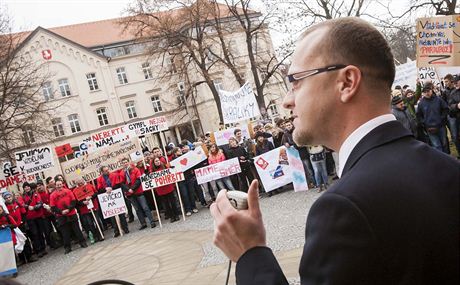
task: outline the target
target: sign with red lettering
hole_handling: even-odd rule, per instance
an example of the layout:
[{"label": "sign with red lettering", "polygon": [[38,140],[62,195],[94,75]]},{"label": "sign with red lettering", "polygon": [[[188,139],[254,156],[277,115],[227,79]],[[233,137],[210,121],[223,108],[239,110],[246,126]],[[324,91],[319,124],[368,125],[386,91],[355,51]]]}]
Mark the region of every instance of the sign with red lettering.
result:
[{"label": "sign with red lettering", "polygon": [[460,66],[460,17],[457,15],[450,15],[452,16],[447,16],[417,19],[417,36],[416,40],[417,62],[417,67],[427,67],[450,66]]},{"label": "sign with red lettering", "polygon": [[241,168],[239,163],[238,158],[233,158],[228,160],[227,160],[214,164],[209,165],[195,170],[195,174],[198,182],[200,184],[226,177],[231,175],[236,174],[241,172]]},{"label": "sign with red lettering", "polygon": [[134,132],[130,130],[125,126],[118,127],[92,134],[81,143],[80,146],[83,144],[88,153],[92,153],[99,149],[100,149],[122,142],[127,141],[135,137]]},{"label": "sign with red lettering", "polygon": [[141,121],[130,123],[126,125],[126,128],[131,131],[135,132],[136,136],[147,135],[145,134],[155,133],[169,129],[166,118],[165,116],[160,116]]},{"label": "sign with red lettering", "polygon": [[116,216],[122,214],[127,213],[127,209],[121,188],[109,192],[111,193],[106,193],[98,195],[98,198],[100,206],[104,219]]},{"label": "sign with red lettering", "polygon": [[141,176],[141,180],[144,191],[154,189],[154,188],[175,183],[181,181],[185,180],[183,172],[175,172],[174,169],[169,168],[159,171],[150,173],[146,175]]},{"label": "sign with red lettering", "polygon": [[96,193],[94,193],[92,188],[87,185],[83,185],[85,186],[77,187],[73,190],[73,192],[77,200],[81,201],[86,199],[87,197],[91,197]]},{"label": "sign with red lettering", "polygon": [[42,53],[41,51],[43,59],[48,60],[50,60],[52,57],[51,50],[49,49],[45,50],[42,50]]}]

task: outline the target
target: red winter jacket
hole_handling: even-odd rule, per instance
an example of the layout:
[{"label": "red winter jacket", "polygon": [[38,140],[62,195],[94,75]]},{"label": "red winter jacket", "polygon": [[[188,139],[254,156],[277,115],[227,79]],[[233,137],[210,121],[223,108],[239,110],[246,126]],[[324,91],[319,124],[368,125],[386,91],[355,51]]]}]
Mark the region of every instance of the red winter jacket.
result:
[{"label": "red winter jacket", "polygon": [[[40,196],[43,203],[49,205],[50,205],[50,195],[48,191],[46,190],[42,191],[44,192],[38,192]],[[48,211],[44,208],[43,209],[43,213],[45,217],[53,216],[52,215],[52,213]]]},{"label": "red winter jacket", "polygon": [[[93,203],[93,210],[96,211],[99,209],[99,205],[97,197],[97,192],[93,185],[91,184],[86,184],[80,187],[76,187],[73,191],[76,191],[77,189],[84,188],[84,187],[89,190],[93,192],[95,194],[93,194],[91,199]],[[77,201],[78,211],[81,215],[90,213],[90,211],[87,206],[87,205],[84,204],[83,201]]]},{"label": "red winter jacket", "polygon": [[10,204],[6,204],[7,208],[9,213],[19,225],[22,224],[22,217],[21,213],[22,209],[21,205],[16,201],[12,200],[14,201]]},{"label": "red winter jacket", "polygon": [[25,215],[26,213],[26,209],[24,204],[24,200],[22,196],[17,196],[16,199],[17,203],[19,204],[20,208],[21,215]]},{"label": "red winter jacket", "polygon": [[142,185],[140,178],[142,174],[139,169],[132,164],[129,171],[130,183],[127,182],[125,170],[120,170],[119,173],[120,178],[122,183],[126,185],[126,186],[134,191],[133,195],[128,192],[126,192],[126,196],[137,195],[135,196],[141,195],[143,194],[143,190]]},{"label": "red winter jacket", "polygon": [[[162,186],[155,188],[155,190],[159,196],[163,196],[168,194],[174,191],[175,189],[175,184],[173,183],[174,184],[170,184]],[[157,168],[153,168],[154,172],[156,171],[160,171],[169,168],[163,164],[161,166]]]},{"label": "red winter jacket", "polygon": [[[29,193],[24,193],[23,197],[24,203],[24,205],[26,209],[26,214],[25,216],[27,220],[31,220],[44,217],[43,208],[43,203],[41,199],[41,196],[35,191],[30,190]],[[35,208],[33,210],[29,210],[28,206],[31,206]]]},{"label": "red winter jacket", "polygon": [[[119,183],[120,185],[120,178],[118,170],[113,172],[109,173],[109,181],[110,179],[112,186],[111,184],[112,189],[116,189],[116,187]],[[105,178],[104,179],[103,175],[100,175],[97,179],[97,189],[99,193],[104,193],[106,192],[105,189],[107,186]]]},{"label": "red winter jacket", "polygon": [[16,235],[14,231],[14,228],[18,227],[19,225],[11,215],[4,213],[4,214],[0,216],[0,227],[5,226],[10,227],[11,232],[12,236],[13,245],[16,245]]},{"label": "red winter jacket", "polygon": [[216,155],[209,153],[208,160],[208,162],[211,166],[211,164],[215,164],[226,160],[226,158],[224,154],[220,149]]},{"label": "red winter jacket", "polygon": [[65,216],[71,216],[76,215],[76,199],[71,190],[68,189],[63,187],[61,190],[56,190],[51,194],[50,199],[50,206],[52,207],[53,211],[56,215],[56,217],[64,216],[62,213],[62,211],[68,209],[69,211]]}]

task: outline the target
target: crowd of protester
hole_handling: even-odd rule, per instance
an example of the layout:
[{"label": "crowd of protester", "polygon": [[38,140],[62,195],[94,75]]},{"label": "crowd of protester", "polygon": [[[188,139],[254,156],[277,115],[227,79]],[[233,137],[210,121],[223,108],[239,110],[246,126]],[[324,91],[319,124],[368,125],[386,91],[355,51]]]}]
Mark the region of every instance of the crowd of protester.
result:
[{"label": "crowd of protester", "polygon": [[392,112],[403,125],[407,129],[419,140],[429,144],[433,147],[447,154],[451,154],[451,149],[450,144],[452,144],[457,153],[457,158],[460,158],[460,139],[459,135],[460,129],[460,74],[455,75],[447,74],[439,86],[434,85],[431,81],[422,82],[417,79],[415,92],[406,85],[401,88],[401,86],[396,86],[392,94]]},{"label": "crowd of protester", "polygon": [[[185,140],[176,145],[170,143],[165,148],[166,154],[158,147],[143,150],[145,159],[134,164],[127,158],[120,158],[123,168],[112,172],[107,166],[100,167],[100,176],[94,181],[78,180],[74,189],[68,186],[61,174],[31,183],[23,183],[20,191],[14,193],[6,191],[2,193],[7,211],[0,206],[0,227],[11,228],[14,243],[18,243],[15,228],[19,228],[26,238],[23,251],[17,255],[17,265],[34,262],[46,255],[49,251],[63,246],[65,254],[72,252],[72,244],[79,244],[83,249],[90,244],[104,241],[104,233],[111,228],[115,238],[130,232],[130,225],[137,216],[140,224],[139,230],[144,230],[149,226],[155,229],[157,220],[154,197],[165,220],[169,219],[171,223],[178,221],[181,212],[178,191],[182,201],[185,215],[189,216],[207,207],[214,201],[218,191],[223,189],[247,191],[250,181],[259,177],[254,164],[254,157],[263,154],[281,146],[296,148],[299,152],[310,187],[320,192],[326,190],[333,179],[337,179],[338,154],[322,146],[297,146],[293,139],[294,125],[290,119],[277,118],[274,122],[256,124],[253,129],[253,137],[244,137],[241,129],[236,128],[227,145],[219,146],[212,141],[209,132],[192,142]],[[391,109],[397,120],[418,139],[445,153],[450,153],[449,142],[453,143],[460,156],[460,76],[447,74],[440,88],[429,82],[422,83],[417,79],[415,91],[411,90],[407,85],[403,87],[397,86],[392,94]],[[178,192],[174,183],[156,188],[153,194],[149,191],[143,191],[140,177],[145,174],[170,168],[169,161],[177,158],[201,145],[206,146],[209,158],[184,172],[185,180],[177,183]],[[242,171],[237,174],[199,185],[195,175],[195,169],[220,162],[237,157]],[[99,207],[97,195],[110,192],[119,188],[123,190],[128,213],[119,215],[119,227],[115,217],[104,219]],[[93,194],[80,201],[75,197],[74,192],[83,190]],[[281,188],[266,193],[261,183],[259,195],[270,197],[283,189]]]}]

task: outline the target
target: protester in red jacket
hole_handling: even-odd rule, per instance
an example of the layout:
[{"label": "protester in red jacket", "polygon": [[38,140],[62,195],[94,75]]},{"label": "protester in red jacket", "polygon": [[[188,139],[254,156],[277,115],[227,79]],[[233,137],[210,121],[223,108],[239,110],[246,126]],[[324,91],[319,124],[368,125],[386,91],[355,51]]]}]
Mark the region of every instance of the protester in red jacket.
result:
[{"label": "protester in red jacket", "polygon": [[[22,219],[22,215],[21,211],[23,208],[13,196],[13,194],[9,192],[4,192],[3,197],[9,213],[12,218],[16,221],[20,230],[26,235],[26,226]],[[29,239],[27,239],[24,246],[22,253],[18,254],[19,260],[17,264],[19,266],[25,263],[29,263],[34,262],[38,260],[32,253],[32,247],[30,243]]]},{"label": "protester in red jacket", "polygon": [[[175,187],[174,183],[162,186],[156,188],[156,191],[163,201],[164,207],[165,205],[166,216],[170,218],[171,223],[179,220],[179,212],[176,206],[176,198],[174,194]],[[156,157],[153,164],[153,172],[159,171],[170,168],[161,162],[160,158]]]},{"label": "protester in red jacket", "polygon": [[26,221],[28,232],[27,230],[28,235],[32,241],[34,252],[38,257],[42,257],[47,254],[46,249],[45,240],[44,236],[46,231],[46,228],[43,211],[43,203],[41,197],[37,191],[36,193],[36,184],[32,183],[30,184],[26,182],[23,185],[24,194],[23,194],[24,206],[26,210],[25,217],[25,223]]},{"label": "protester in red jacket", "polygon": [[[101,166],[100,171],[100,175],[97,179],[97,187],[98,193],[110,193],[114,189],[121,188],[121,182],[119,172],[115,171],[110,173],[108,166]],[[118,215],[122,229],[125,234],[129,233],[128,225],[125,214]],[[114,237],[120,236],[120,230],[117,225],[115,217],[110,217],[110,221],[114,230]]]},{"label": "protester in red jacket", "polygon": [[74,236],[78,239],[79,243],[82,248],[86,248],[87,245],[79,226],[77,213],[75,208],[77,202],[73,193],[68,189],[63,187],[63,182],[59,180],[56,183],[56,187],[55,191],[51,194],[50,199],[50,205],[57,218],[57,223],[63,238],[63,242],[66,254],[72,251],[71,246],[71,232],[73,232]]},{"label": "protester in red jacket", "polygon": [[136,211],[137,216],[141,224],[140,230],[147,228],[146,222],[145,218],[147,217],[149,221],[152,228],[156,227],[155,220],[154,222],[153,216],[147,204],[146,198],[144,197],[142,185],[140,177],[142,176],[141,171],[131,163],[127,157],[122,159],[123,168],[120,172],[120,176],[121,180],[125,187],[124,188],[128,198],[130,200]]},{"label": "protester in red jacket", "polygon": [[16,239],[16,235],[13,229],[19,226],[19,223],[15,221],[13,217],[4,210],[2,206],[0,206],[0,229],[2,229],[9,228],[11,231],[13,244],[16,245],[17,241]]},{"label": "protester in red jacket", "polygon": [[[104,240],[101,235],[97,227],[97,222],[101,228],[102,226],[101,221],[98,221],[98,216],[97,211],[99,211],[99,205],[97,197],[97,192],[95,188],[92,184],[88,183],[82,178],[77,180],[77,187],[73,191],[77,200],[78,211],[80,215],[80,220],[85,231],[88,237],[92,234],[96,242]],[[86,193],[86,196],[79,197],[82,193]],[[94,213],[90,213],[93,211]]]}]

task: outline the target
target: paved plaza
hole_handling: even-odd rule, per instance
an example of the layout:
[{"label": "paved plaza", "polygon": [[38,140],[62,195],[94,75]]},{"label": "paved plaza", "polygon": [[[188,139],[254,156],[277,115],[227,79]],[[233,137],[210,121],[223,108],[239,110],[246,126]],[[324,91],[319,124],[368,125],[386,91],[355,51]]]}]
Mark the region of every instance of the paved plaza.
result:
[{"label": "paved plaza", "polygon": [[[53,251],[37,262],[20,267],[17,280],[25,284],[36,285],[59,284],[88,284],[97,280],[112,279],[120,279],[136,284],[224,284],[228,266],[228,259],[212,244],[213,224],[212,218],[207,208],[202,208],[199,213],[195,214],[183,221],[172,223],[164,221],[162,230],[158,228],[141,231],[136,231],[139,225],[135,223],[130,224],[131,233],[122,237],[114,239],[111,230],[105,232],[106,240],[81,250],[76,244],[72,253],[64,256],[62,249]],[[267,230],[267,239],[269,246],[273,248],[288,279],[295,285],[298,281],[298,266],[304,240],[305,220],[311,205],[320,195],[314,190],[296,193],[290,189],[272,197],[261,199],[261,206]],[[235,284],[233,263],[230,284]]]}]

